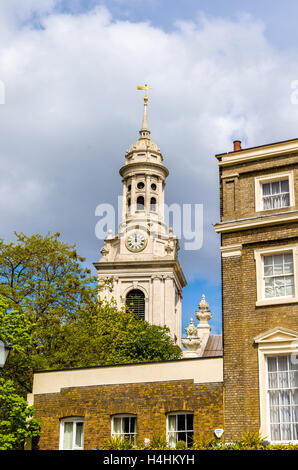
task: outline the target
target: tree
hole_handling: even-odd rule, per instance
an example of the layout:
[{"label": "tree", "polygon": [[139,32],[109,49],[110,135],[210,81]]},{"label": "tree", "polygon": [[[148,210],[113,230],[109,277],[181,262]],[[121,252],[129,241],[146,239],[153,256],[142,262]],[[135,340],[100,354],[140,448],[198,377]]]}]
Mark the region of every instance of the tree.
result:
[{"label": "tree", "polygon": [[25,439],[30,438],[38,437],[40,427],[38,421],[33,417],[34,411],[34,407],[29,407],[26,401],[16,393],[12,381],[8,380],[0,379],[0,450],[23,450]]},{"label": "tree", "polygon": [[79,318],[71,324],[64,325],[59,340],[61,347],[57,347],[51,359],[55,368],[61,364],[65,367],[83,367],[151,361],[168,360],[181,358],[182,353],[180,348],[174,344],[167,327],[152,325],[141,319],[125,308],[118,310],[115,304],[100,301],[89,304]]},{"label": "tree", "polygon": [[[16,243],[6,243],[0,239],[0,294],[2,298],[2,307],[0,311],[0,335],[4,341],[11,343],[12,349],[10,356],[5,368],[1,372],[2,376],[12,379],[19,392],[25,396],[31,389],[32,370],[42,362],[46,365],[57,345],[56,340],[61,328],[66,324],[70,324],[72,320],[80,316],[80,311],[84,306],[85,299],[96,298],[96,277],[91,275],[90,270],[82,266],[84,259],[76,253],[75,246],[62,242],[59,238],[60,234],[42,236],[38,234],[30,236],[15,233],[16,237]],[[3,306],[3,298],[5,302],[5,310]]]},{"label": "tree", "polygon": [[167,328],[151,325],[139,319],[132,313],[123,308],[119,311],[113,303],[109,304],[98,297],[98,287],[96,277],[83,265],[84,259],[76,253],[75,246],[61,241],[58,234],[42,236],[37,234],[30,237],[16,233],[17,243],[7,243],[0,239],[0,300],[0,337],[13,347],[4,369],[0,373],[4,378],[12,380],[18,392],[24,396],[32,390],[32,373],[34,369],[53,369],[133,362],[153,361],[180,358],[181,349],[173,343]]},{"label": "tree", "polygon": [[9,344],[11,348],[10,354],[12,358],[5,366],[1,373],[2,376],[8,378],[13,377],[16,383],[17,389],[22,392],[30,380],[32,373],[32,366],[31,368],[32,359],[31,355],[36,346],[35,342],[34,331],[36,324],[20,309],[16,310],[10,309],[7,301],[4,297],[0,295],[0,337],[4,342],[5,344]]}]

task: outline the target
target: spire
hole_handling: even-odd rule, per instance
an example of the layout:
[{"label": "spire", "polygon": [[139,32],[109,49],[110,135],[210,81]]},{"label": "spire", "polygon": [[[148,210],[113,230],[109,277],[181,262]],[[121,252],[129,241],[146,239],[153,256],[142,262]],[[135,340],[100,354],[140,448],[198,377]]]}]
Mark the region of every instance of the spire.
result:
[{"label": "spire", "polygon": [[143,90],[145,91],[144,102],[144,107],[142,123],[142,127],[140,131],[139,131],[141,140],[142,139],[144,138],[149,139],[150,137],[150,131],[148,126],[148,122],[147,105],[148,101],[147,90],[151,89],[151,87],[150,89],[146,83],[144,86],[137,86],[138,91],[139,90]]}]

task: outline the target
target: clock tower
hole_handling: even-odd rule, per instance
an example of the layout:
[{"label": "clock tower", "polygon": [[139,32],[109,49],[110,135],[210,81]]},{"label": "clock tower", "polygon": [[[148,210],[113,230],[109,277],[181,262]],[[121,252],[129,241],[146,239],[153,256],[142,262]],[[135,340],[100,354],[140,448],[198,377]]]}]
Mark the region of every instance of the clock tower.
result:
[{"label": "clock tower", "polygon": [[180,345],[181,341],[181,311],[182,289],[187,284],[178,259],[179,241],[174,235],[172,229],[167,227],[164,221],[164,194],[166,179],[169,173],[163,162],[163,157],[159,148],[150,138],[150,131],[148,126],[147,109],[148,102],[147,91],[149,89],[146,85],[137,89],[145,90],[143,118],[139,138],[126,153],[124,165],[120,169],[123,187],[122,210],[122,220],[119,226],[118,234],[109,233],[101,250],[102,255],[98,263],[93,263],[98,272],[98,282],[112,278],[110,287],[106,287],[103,294],[108,300],[114,298],[119,308],[125,304],[141,318],[152,324],[168,327],[175,342]]}]

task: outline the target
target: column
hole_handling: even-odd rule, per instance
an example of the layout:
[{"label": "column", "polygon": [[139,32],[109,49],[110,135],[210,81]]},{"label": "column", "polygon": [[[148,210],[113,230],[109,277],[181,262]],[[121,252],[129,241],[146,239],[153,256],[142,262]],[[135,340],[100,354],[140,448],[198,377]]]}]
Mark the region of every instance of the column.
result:
[{"label": "column", "polygon": [[162,325],[163,319],[161,315],[162,315],[163,305],[163,300],[161,292],[161,276],[157,275],[153,275],[153,288],[152,309],[153,313],[152,318],[152,323],[156,325]]},{"label": "column", "polygon": [[123,179],[122,181],[123,187],[123,192],[122,209],[122,223],[125,222],[127,215],[127,185],[126,180]]},{"label": "column", "polygon": [[171,336],[174,337],[175,331],[175,293],[173,285],[174,283],[173,274],[166,274],[164,281],[164,290],[165,288],[164,297],[165,300],[164,305],[164,323],[170,328]]},{"label": "column", "polygon": [[132,178],[131,185],[131,215],[134,215],[136,210],[136,177],[135,174]]},{"label": "column", "polygon": [[145,175],[145,206],[146,216],[149,217],[150,217],[150,177],[149,175]]},{"label": "column", "polygon": [[164,196],[163,185],[163,181],[161,177],[159,177],[158,184],[158,212],[159,218],[162,222],[164,219]]}]

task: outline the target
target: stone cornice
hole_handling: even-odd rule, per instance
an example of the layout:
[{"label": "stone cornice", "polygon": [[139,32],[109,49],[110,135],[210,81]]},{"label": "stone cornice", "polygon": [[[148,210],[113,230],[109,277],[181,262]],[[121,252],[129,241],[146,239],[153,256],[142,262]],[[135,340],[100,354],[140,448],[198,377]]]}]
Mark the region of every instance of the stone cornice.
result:
[{"label": "stone cornice", "polygon": [[119,172],[122,177],[124,178],[130,175],[131,171],[134,175],[136,172],[136,170],[144,170],[145,173],[147,169],[151,171],[150,172],[155,169],[159,173],[163,174],[164,177],[166,177],[170,174],[168,170],[164,165],[147,161],[142,161],[144,162],[134,162],[126,164],[120,168]]},{"label": "stone cornice", "polygon": [[214,224],[214,228],[217,233],[231,232],[252,229],[260,227],[269,226],[288,223],[289,222],[298,222],[298,209],[293,211],[283,212],[278,214],[262,215],[257,216],[243,219],[239,219],[231,221],[221,222]]},{"label": "stone cornice", "polygon": [[298,153],[298,139],[292,139],[292,140],[274,143],[253,148],[243,149],[239,151],[220,154],[215,155],[218,160],[219,160],[218,164],[221,166],[228,166],[250,161],[281,156],[281,155],[290,154],[296,152]]},{"label": "stone cornice", "polygon": [[163,270],[170,268],[174,269],[174,271],[178,279],[181,287],[187,286],[187,282],[179,262],[176,260],[162,260],[160,259],[155,261],[156,260],[142,261],[140,264],[140,261],[126,261],[97,262],[93,263],[94,267],[100,272],[101,271],[111,270],[111,276],[113,276],[113,271],[117,270],[118,274],[120,270],[124,270],[130,268],[141,269],[142,271],[147,269],[154,268],[152,269],[160,268]]}]

